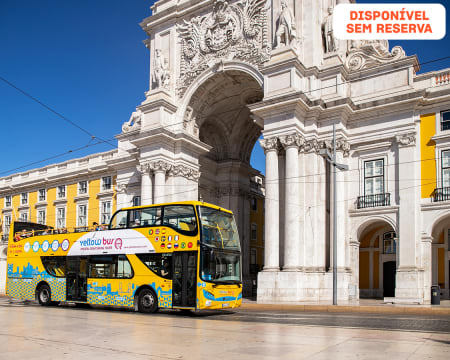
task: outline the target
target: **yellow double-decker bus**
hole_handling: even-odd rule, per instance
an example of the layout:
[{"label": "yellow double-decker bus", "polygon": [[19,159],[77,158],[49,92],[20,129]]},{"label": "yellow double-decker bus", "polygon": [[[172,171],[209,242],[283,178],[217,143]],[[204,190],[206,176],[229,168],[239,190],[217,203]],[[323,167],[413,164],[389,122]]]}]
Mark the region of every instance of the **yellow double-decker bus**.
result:
[{"label": "yellow double-decker bus", "polygon": [[117,211],[112,217],[108,226],[91,229],[52,229],[39,224],[15,222],[11,228],[8,250],[7,281],[7,296],[31,300],[37,299],[41,305],[49,305],[58,302],[68,302],[131,307],[142,312],[153,312],[160,308],[196,310],[234,308],[240,306],[242,300],[241,263],[240,244],[236,225],[232,212],[210,204],[194,201],[125,208]]}]

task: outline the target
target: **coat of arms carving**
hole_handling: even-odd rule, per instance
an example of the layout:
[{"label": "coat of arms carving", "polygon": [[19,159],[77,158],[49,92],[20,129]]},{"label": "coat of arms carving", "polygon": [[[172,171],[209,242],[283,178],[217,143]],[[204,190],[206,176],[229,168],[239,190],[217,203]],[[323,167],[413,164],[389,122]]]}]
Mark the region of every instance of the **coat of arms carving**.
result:
[{"label": "coat of arms carving", "polygon": [[231,4],[226,0],[215,0],[211,14],[195,17],[188,21],[184,20],[177,28],[182,41],[182,50],[180,66],[180,77],[177,84],[177,93],[181,97],[189,86],[199,74],[209,67],[222,60],[238,59],[258,66],[269,60],[271,48],[269,44],[267,31],[267,9],[265,8],[266,0],[244,0]]}]

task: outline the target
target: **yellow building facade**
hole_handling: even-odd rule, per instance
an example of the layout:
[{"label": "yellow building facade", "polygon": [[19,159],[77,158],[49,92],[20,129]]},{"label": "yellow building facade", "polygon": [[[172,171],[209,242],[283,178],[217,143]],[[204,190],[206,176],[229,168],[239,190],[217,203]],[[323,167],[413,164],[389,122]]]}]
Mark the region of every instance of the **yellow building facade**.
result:
[{"label": "yellow building facade", "polygon": [[52,228],[70,231],[81,231],[93,226],[93,224],[107,224],[111,216],[117,208],[116,183],[116,176],[114,172],[99,168],[100,171],[83,171],[81,167],[78,171],[70,171],[70,164],[75,162],[74,167],[85,161],[87,166],[97,156],[91,156],[86,159],[78,159],[65,163],[53,165],[43,168],[9,176],[3,179],[0,198],[0,208],[2,224],[1,231],[2,240],[7,241],[11,222],[17,221],[32,222],[47,225]]},{"label": "yellow building facade", "polygon": [[[430,105],[425,104],[417,115],[417,151],[421,153],[419,163],[420,175],[419,179],[413,179],[417,183],[411,187],[411,192],[417,191],[420,198],[421,226],[428,231],[422,232],[422,243],[427,241],[431,243],[430,265],[423,259],[421,264],[425,274],[428,268],[432,269],[429,277],[432,285],[439,285],[442,298],[449,298],[450,246],[449,238],[450,232],[450,213],[449,209],[450,193],[450,104],[443,103]],[[381,221],[375,221],[360,232],[359,240],[359,284],[361,297],[371,297],[378,298],[395,296],[396,271],[398,260],[398,246],[402,240],[401,235],[397,236],[395,225]]]}]

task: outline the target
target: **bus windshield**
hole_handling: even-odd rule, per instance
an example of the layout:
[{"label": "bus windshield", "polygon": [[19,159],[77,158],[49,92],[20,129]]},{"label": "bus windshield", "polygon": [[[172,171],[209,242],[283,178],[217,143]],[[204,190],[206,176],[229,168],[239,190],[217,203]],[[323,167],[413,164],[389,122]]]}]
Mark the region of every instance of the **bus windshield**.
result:
[{"label": "bus windshield", "polygon": [[201,242],[208,247],[215,248],[240,251],[240,247],[239,238],[236,224],[232,214],[219,210],[203,206],[199,206],[199,214],[201,226]]},{"label": "bus windshield", "polygon": [[230,253],[220,250],[203,247],[201,255],[201,265],[200,271],[202,280],[214,282],[219,284],[222,283],[227,284],[234,283],[238,284],[241,280],[240,261],[240,254],[232,252]]}]

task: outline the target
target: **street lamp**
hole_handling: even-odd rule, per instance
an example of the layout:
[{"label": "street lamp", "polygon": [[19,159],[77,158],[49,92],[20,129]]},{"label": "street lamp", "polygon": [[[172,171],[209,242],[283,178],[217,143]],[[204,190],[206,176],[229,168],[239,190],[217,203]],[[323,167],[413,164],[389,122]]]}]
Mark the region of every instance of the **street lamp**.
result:
[{"label": "street lamp", "polygon": [[348,165],[344,164],[340,164],[336,162],[336,145],[335,124],[333,124],[333,154],[330,154],[327,148],[319,150],[319,153],[326,161],[333,165],[334,169],[333,174],[333,305],[337,305],[337,234],[336,230],[337,222],[336,199],[336,168],[342,171],[348,170]]}]

